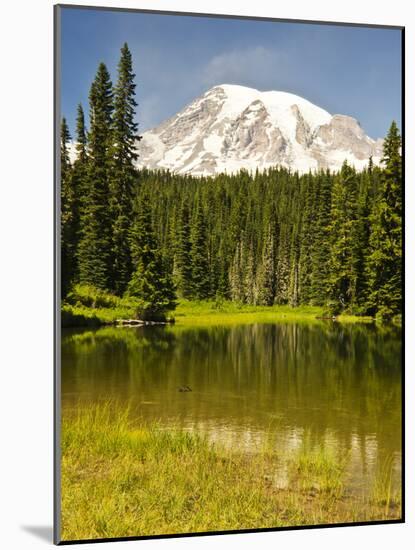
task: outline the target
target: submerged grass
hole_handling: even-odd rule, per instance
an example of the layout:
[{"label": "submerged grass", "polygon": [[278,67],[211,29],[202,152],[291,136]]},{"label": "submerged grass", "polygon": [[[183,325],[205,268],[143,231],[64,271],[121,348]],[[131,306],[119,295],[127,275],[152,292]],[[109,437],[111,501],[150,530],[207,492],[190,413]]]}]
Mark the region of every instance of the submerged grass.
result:
[{"label": "submerged grass", "polygon": [[[100,406],[79,406],[76,412],[64,410],[62,429],[62,539],[66,540],[239,529],[391,519],[400,519],[400,503],[397,495],[394,506],[384,504],[384,488],[370,498],[347,495],[345,473],[347,459],[336,455],[323,448],[312,449],[305,445],[293,456],[283,457],[267,446],[252,454],[217,447],[201,436],[178,430],[166,431],[156,424],[149,425],[132,422],[127,408],[108,403]],[[289,482],[282,488],[278,481],[279,473],[285,466]]]}]

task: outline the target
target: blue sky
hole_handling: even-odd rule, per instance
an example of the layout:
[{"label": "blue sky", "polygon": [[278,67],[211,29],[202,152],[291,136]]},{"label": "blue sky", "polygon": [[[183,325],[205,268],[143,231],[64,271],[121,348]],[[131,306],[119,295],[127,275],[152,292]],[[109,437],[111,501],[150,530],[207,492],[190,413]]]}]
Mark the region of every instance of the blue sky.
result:
[{"label": "blue sky", "polygon": [[318,25],[265,21],[241,20],[62,8],[62,113],[67,119],[72,133],[75,127],[76,107],[79,102],[88,110],[88,92],[99,62],[105,61],[115,83],[119,51],[123,43],[127,41],[132,52],[136,76],[139,131],[148,129],[174,114],[193,99],[214,85],[228,83],[244,85],[263,90],[280,90],[298,94],[332,113],[346,114],[357,118],[367,133],[373,138],[384,137],[392,120],[401,121],[401,35],[400,30]]}]

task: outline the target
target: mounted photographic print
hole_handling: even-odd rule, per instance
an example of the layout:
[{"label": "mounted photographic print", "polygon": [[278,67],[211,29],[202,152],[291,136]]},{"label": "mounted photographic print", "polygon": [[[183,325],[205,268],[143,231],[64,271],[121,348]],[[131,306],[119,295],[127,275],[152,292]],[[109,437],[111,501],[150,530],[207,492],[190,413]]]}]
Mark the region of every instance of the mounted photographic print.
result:
[{"label": "mounted photographic print", "polygon": [[55,464],[55,543],[61,543],[379,523],[403,521],[403,315],[403,116],[403,28],[84,7],[63,5],[55,8],[56,280]]}]

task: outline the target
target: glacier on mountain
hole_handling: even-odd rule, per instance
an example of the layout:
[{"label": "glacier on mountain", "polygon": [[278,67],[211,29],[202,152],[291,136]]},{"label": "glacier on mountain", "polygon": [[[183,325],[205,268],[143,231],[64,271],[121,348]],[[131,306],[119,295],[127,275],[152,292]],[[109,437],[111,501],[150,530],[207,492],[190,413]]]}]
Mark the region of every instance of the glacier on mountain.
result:
[{"label": "glacier on mountain", "polygon": [[212,88],[193,101],[178,113],[158,126],[145,132],[137,145],[139,156],[136,166],[157,169],[168,169],[174,172],[198,175],[212,175],[223,172],[233,173],[243,169],[250,171],[260,170],[277,165],[302,173],[322,169],[339,170],[345,159],[359,170],[367,165],[370,155],[375,164],[380,162],[382,154],[382,140],[375,141],[366,135],[357,120],[349,116],[337,114],[333,115],[299,96],[289,93],[277,91],[262,92],[248,87],[224,84]]}]

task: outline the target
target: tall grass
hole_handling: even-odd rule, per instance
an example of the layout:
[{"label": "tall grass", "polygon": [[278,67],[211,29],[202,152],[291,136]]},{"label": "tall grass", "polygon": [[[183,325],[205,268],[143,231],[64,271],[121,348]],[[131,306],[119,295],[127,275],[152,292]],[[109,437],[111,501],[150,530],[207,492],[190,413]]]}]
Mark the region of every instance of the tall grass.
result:
[{"label": "tall grass", "polygon": [[[62,540],[190,532],[329,523],[398,518],[401,509],[383,506],[373,500],[345,499],[343,494],[345,465],[344,460],[322,448],[313,451],[304,447],[294,456],[284,459],[268,445],[252,454],[223,449],[210,443],[203,437],[178,430],[165,431],[157,424],[148,425],[132,421],[127,408],[113,402],[97,406],[79,406],[76,411],[64,410],[62,429]],[[278,472],[285,468],[289,471],[289,485],[282,489],[278,483]]]},{"label": "tall grass", "polygon": [[312,448],[306,436],[300,449],[295,456],[289,463],[289,468],[293,484],[303,491],[312,493],[316,492],[325,494],[331,497],[340,498],[344,495],[344,481],[346,469],[348,461],[348,455],[337,453],[333,450],[329,448],[325,448],[320,445],[314,448]]},{"label": "tall grass", "polygon": [[383,508],[385,515],[389,514],[394,508],[400,508],[401,502],[401,491],[393,488],[393,476],[394,462],[395,460],[393,455],[388,455],[381,463],[374,481],[371,497],[372,502]]}]

